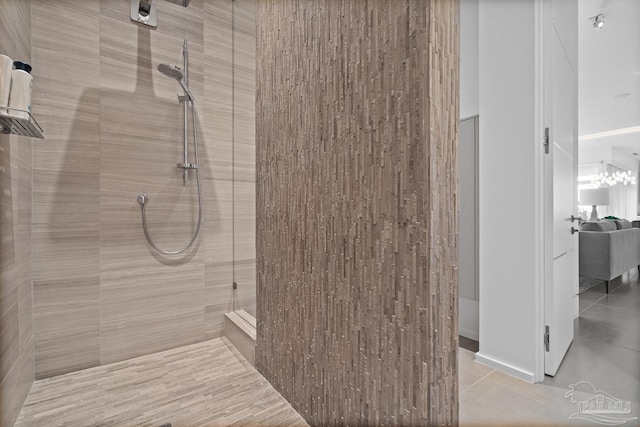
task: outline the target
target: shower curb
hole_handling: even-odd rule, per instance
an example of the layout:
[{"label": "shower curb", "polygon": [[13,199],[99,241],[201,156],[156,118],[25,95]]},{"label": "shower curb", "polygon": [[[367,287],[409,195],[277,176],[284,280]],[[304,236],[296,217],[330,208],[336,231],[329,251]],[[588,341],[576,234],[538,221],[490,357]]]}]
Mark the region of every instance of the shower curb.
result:
[{"label": "shower curb", "polygon": [[224,331],[224,335],[236,348],[252,366],[255,366],[256,321],[255,317],[243,310],[239,310],[225,314]]}]

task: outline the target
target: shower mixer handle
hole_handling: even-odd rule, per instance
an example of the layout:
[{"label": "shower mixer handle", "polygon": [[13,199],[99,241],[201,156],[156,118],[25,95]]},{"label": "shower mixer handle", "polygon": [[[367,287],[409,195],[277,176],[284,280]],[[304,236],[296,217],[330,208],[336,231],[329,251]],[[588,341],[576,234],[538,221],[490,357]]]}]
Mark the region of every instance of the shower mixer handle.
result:
[{"label": "shower mixer handle", "polygon": [[186,170],[193,169],[198,169],[198,165],[194,163],[190,163],[186,162],[184,163],[179,163],[175,166],[178,168],[181,168]]}]

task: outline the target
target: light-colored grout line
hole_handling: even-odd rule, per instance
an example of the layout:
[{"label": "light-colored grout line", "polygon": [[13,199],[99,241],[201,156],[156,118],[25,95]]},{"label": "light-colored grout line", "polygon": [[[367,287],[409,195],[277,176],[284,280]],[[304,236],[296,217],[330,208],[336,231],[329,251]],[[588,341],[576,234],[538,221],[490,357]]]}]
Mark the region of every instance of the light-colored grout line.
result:
[{"label": "light-colored grout line", "polygon": [[[468,390],[472,387],[479,383],[485,379],[497,370],[493,369],[491,371],[461,391],[464,392]],[[473,363],[478,363],[474,361]]]},{"label": "light-colored grout line", "polygon": [[609,295],[605,293],[604,295],[591,304],[585,308],[583,310],[579,311],[579,315],[583,314],[583,313],[594,305],[601,301],[603,299]]},{"label": "light-colored grout line", "polygon": [[[579,315],[583,314],[585,311],[597,304],[601,301],[606,297],[607,297],[618,290],[619,289],[626,284],[630,286],[632,279],[630,274],[628,280],[628,281],[622,283],[615,288],[611,289],[609,293],[604,293],[602,297],[599,298],[584,309],[580,311],[579,310]],[[638,280],[638,278],[635,279]]]},{"label": "light-colored grout line", "polygon": [[[503,385],[498,385],[498,387],[507,391],[518,395],[538,405],[541,405],[546,408],[557,413],[562,413],[562,410],[545,402],[543,402],[527,394],[521,392],[510,387],[507,387]],[[472,387],[484,380],[490,381],[488,377],[495,373],[500,371],[494,369],[483,377],[472,384],[459,393],[466,392]],[[535,387],[537,384],[532,384],[527,382],[521,379],[524,387]]]}]

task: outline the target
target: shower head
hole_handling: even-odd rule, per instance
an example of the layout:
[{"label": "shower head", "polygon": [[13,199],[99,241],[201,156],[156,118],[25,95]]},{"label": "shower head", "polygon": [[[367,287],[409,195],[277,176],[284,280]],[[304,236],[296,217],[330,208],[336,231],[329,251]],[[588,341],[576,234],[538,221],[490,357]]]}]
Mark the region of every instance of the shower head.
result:
[{"label": "shower head", "polygon": [[158,65],[158,69],[162,74],[166,76],[174,79],[178,81],[185,93],[189,98],[189,100],[193,102],[194,98],[192,94],[184,82],[184,75],[180,67],[170,64],[166,63],[162,63]]},{"label": "shower head", "polygon": [[166,76],[177,80],[181,80],[184,76],[180,67],[170,64],[166,63],[160,63],[157,68],[160,72]]}]

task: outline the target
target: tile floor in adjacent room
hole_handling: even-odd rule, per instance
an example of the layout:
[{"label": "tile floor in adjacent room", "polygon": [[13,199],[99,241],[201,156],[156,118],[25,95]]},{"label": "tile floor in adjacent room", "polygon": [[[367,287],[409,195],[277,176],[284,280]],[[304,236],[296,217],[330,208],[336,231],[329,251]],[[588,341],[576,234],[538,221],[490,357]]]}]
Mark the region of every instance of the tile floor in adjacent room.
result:
[{"label": "tile floor in adjacent room", "polygon": [[[631,414],[615,416],[629,418],[640,417],[640,287],[637,274],[633,272],[611,282],[611,293],[607,295],[604,289],[604,282],[580,295],[580,316],[575,322],[575,335],[574,340],[556,375],[536,384],[531,384],[474,362],[474,353],[461,348],[459,360],[460,410],[460,426],[528,425],[601,425],[592,421],[581,419],[569,419],[571,415],[577,412],[577,404],[565,397],[570,385],[583,381],[591,382],[596,388],[624,401],[631,402]],[[574,401],[583,401],[594,395],[585,392],[587,385],[583,384],[577,388]],[[640,420],[636,418],[628,421],[624,426],[640,426]]]},{"label": "tile floor in adjacent room", "polygon": [[[156,427],[170,422],[173,427],[244,425],[306,425],[304,421],[261,375],[246,362],[225,337],[164,352],[38,381],[34,385],[16,425],[20,427],[45,426],[143,426]],[[586,381],[615,397],[632,403],[631,418],[640,416],[640,289],[637,276],[626,276],[613,282],[610,295],[604,294],[604,284],[593,288],[580,295],[580,317],[576,321],[576,333],[574,341],[556,376],[537,384],[530,384],[475,362],[473,352],[461,347],[459,360],[460,408],[460,426],[529,425],[599,425],[590,421],[569,418],[576,410],[576,404],[565,396],[571,384]],[[586,400],[594,394],[579,390],[575,394],[575,401]],[[640,421],[635,418],[624,425],[640,426]]]}]

